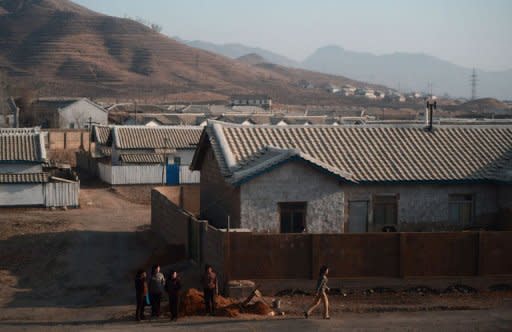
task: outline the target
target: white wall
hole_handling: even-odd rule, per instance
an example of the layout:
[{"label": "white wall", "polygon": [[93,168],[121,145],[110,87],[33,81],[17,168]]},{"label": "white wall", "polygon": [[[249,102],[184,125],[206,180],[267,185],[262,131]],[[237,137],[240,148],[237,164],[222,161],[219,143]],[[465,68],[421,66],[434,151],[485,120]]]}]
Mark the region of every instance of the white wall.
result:
[{"label": "white wall", "polygon": [[17,206],[44,205],[45,201],[44,196],[44,184],[0,184],[0,206]]},{"label": "white wall", "polygon": [[45,206],[50,207],[78,207],[79,205],[80,183],[78,182],[71,183],[65,182],[52,182],[45,184]]},{"label": "white wall", "polygon": [[165,182],[165,168],[161,165],[153,165],[113,166],[108,164],[100,163],[98,164],[100,180],[113,185],[134,184],[162,184],[162,172],[164,172],[163,177]]},{"label": "white wall", "polygon": [[60,128],[70,128],[71,123],[74,123],[74,128],[84,128],[88,125],[90,116],[95,124],[106,125],[108,124],[108,113],[104,110],[101,109],[85,100],[80,100],[60,110],[59,111],[59,124]]}]

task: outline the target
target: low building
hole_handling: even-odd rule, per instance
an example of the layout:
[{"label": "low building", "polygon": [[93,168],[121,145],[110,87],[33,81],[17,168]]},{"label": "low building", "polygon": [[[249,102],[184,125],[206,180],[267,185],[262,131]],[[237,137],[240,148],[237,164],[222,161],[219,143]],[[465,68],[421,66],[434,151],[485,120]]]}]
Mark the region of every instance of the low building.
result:
[{"label": "low building", "polygon": [[43,128],[70,128],[72,129],[87,128],[91,125],[108,125],[108,113],[106,109],[86,98],[73,98],[69,99],[51,98],[42,98],[34,101],[25,109],[20,109],[20,123],[24,126],[39,126]]},{"label": "low building", "polygon": [[45,145],[45,134],[38,129],[33,128],[29,129],[0,129],[0,206],[42,206],[53,207],[66,206],[75,207],[79,205],[79,182],[54,176],[53,177],[49,168]]},{"label": "low building", "polygon": [[156,127],[138,126],[94,126],[93,131],[93,141],[95,146],[91,155],[94,160],[101,179],[106,182],[112,184],[160,184],[199,183],[200,172],[190,172],[189,168],[203,128],[199,126],[160,126]]},{"label": "low building", "polygon": [[344,232],[461,230],[466,228],[497,226],[512,210],[512,126],[435,126],[432,131],[426,131],[422,125],[304,126],[246,126],[210,121],[203,133],[191,166],[192,170],[201,171],[201,219],[207,220],[215,227],[226,228],[229,219],[232,228],[242,228],[264,233],[340,233]]},{"label": "low building", "polygon": [[231,106],[257,106],[269,110],[272,108],[272,100],[269,96],[265,95],[236,95],[231,97],[231,103],[230,101]]}]

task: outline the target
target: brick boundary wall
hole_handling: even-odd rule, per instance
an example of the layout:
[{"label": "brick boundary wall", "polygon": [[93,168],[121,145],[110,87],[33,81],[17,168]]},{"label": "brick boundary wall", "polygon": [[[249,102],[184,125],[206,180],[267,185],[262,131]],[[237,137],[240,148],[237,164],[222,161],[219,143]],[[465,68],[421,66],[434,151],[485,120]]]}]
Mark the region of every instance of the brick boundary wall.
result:
[{"label": "brick boundary wall", "polygon": [[[190,258],[201,264],[211,264],[225,280],[252,279],[315,279],[321,265],[325,264],[330,267],[330,276],[334,278],[353,278],[382,277],[386,278],[500,276],[512,275],[512,231],[496,232],[455,232],[331,234],[266,234],[247,232],[219,230],[196,218],[172,202],[155,188],[152,193],[152,230],[159,234],[170,244],[182,244]],[[188,250],[191,242],[194,250]]]}]

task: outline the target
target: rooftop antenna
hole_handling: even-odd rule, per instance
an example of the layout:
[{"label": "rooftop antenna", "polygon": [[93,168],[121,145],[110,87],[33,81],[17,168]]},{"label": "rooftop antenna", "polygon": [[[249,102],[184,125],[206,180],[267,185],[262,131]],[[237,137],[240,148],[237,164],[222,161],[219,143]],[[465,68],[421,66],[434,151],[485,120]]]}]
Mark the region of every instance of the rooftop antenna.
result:
[{"label": "rooftop antenna", "polygon": [[472,73],[470,77],[471,87],[471,100],[475,100],[476,98],[476,92],[478,79],[475,68],[474,67]]}]

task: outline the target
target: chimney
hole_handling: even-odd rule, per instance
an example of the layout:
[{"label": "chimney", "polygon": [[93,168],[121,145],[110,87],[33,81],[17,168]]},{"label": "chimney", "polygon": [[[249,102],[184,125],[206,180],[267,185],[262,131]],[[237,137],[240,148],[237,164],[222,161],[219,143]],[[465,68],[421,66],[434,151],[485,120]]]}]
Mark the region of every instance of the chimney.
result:
[{"label": "chimney", "polygon": [[426,108],[425,117],[426,125],[425,130],[430,131],[432,131],[433,115],[433,111],[437,109],[437,102],[435,101],[432,103],[429,99],[426,104]]}]

